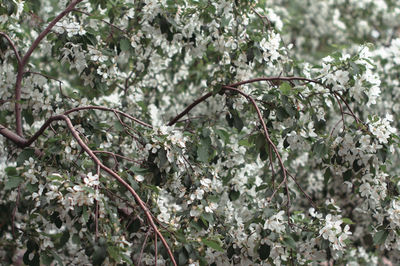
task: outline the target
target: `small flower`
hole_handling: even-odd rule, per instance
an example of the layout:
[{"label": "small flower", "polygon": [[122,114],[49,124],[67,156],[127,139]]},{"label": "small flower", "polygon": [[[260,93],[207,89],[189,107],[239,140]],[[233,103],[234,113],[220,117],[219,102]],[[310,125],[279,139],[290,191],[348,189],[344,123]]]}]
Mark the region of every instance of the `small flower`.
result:
[{"label": "small flower", "polygon": [[335,77],[338,82],[342,85],[346,85],[349,80],[349,76],[348,78],[349,73],[346,71],[339,70],[335,72]]},{"label": "small flower", "polygon": [[144,177],[141,175],[137,175],[136,174],[135,179],[137,182],[141,182],[144,181]]},{"label": "small flower", "polygon": [[87,176],[87,177],[84,178],[85,185],[86,184],[90,186],[98,186],[99,184],[99,180],[98,175],[93,175],[90,171]]}]

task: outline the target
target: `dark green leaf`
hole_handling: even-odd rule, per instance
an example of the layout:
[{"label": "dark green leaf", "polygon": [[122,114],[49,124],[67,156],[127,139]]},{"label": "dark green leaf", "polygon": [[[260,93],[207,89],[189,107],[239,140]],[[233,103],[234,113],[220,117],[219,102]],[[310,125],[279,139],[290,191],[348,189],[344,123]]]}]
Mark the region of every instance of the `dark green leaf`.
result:
[{"label": "dark green leaf", "polygon": [[130,171],[134,172],[136,174],[140,175],[144,174],[149,173],[149,169],[145,168],[141,168],[136,166],[132,166],[131,168],[130,166]]},{"label": "dark green leaf", "polygon": [[332,176],[332,174],[330,168],[328,168],[330,167],[326,168],[324,175],[324,183],[326,187],[327,185],[328,184],[330,179]]},{"label": "dark green leaf", "polygon": [[343,180],[346,181],[350,181],[353,175],[353,173],[351,169],[347,170],[347,171],[343,173]]},{"label": "dark green leaf", "polygon": [[131,44],[129,40],[125,38],[123,38],[120,42],[120,47],[122,51],[129,51],[131,47]]},{"label": "dark green leaf", "polygon": [[325,145],[322,141],[320,141],[316,142],[313,146],[313,150],[315,154],[319,157],[321,157],[325,156],[325,155],[327,151],[327,149]]},{"label": "dark green leaf", "polygon": [[17,161],[17,165],[19,166],[23,165],[25,161],[29,159],[30,157],[35,158],[35,156],[34,149],[30,148],[26,148],[28,149],[24,149],[18,156]]},{"label": "dark green leaf", "polygon": [[54,260],[53,257],[48,254],[44,252],[41,255],[41,263],[45,265],[50,265],[53,261]]},{"label": "dark green leaf", "polygon": [[67,243],[70,237],[69,231],[67,230],[65,230],[62,235],[60,239],[60,246],[63,247],[64,247],[65,243]]},{"label": "dark green leaf", "polygon": [[34,121],[34,118],[32,114],[32,110],[30,110],[26,109],[22,111],[22,114],[26,122],[30,125],[32,125]]},{"label": "dark green leaf", "polygon": [[233,120],[234,118],[234,127],[240,132],[242,129],[244,125],[242,119],[238,116],[240,115],[234,115]]},{"label": "dark green leaf", "polygon": [[7,190],[18,187],[19,184],[23,182],[23,178],[18,176],[9,176],[8,180],[3,188]]},{"label": "dark green leaf", "polygon": [[120,255],[119,248],[117,247],[112,246],[108,246],[107,249],[108,253],[112,259],[113,258],[117,263],[120,259]]},{"label": "dark green leaf", "polygon": [[94,265],[101,265],[105,259],[107,254],[107,248],[104,246],[95,246],[94,248],[94,252],[92,256],[93,256],[92,259]]},{"label": "dark green leaf", "polygon": [[226,251],[221,247],[220,243],[214,240],[211,240],[203,238],[202,240],[203,244],[204,244],[209,247],[213,249],[218,251],[222,252]]},{"label": "dark green leaf", "polygon": [[270,246],[266,244],[261,244],[259,248],[257,252],[258,252],[259,255],[262,260],[266,260],[269,257],[270,253]]},{"label": "dark green leaf", "polygon": [[279,121],[283,121],[289,117],[289,115],[284,108],[284,107],[281,106],[276,109],[276,116],[278,120]]},{"label": "dark green leaf", "polygon": [[159,149],[157,153],[158,157],[160,163],[159,164],[160,168],[166,168],[169,163],[166,155],[166,151],[163,149]]},{"label": "dark green leaf", "polygon": [[240,193],[239,191],[231,190],[229,194],[229,197],[231,201],[237,200],[239,198],[240,194]]},{"label": "dark green leaf", "polygon": [[17,171],[15,167],[9,167],[5,168],[5,171],[8,176],[15,176],[17,175]]},{"label": "dark green leaf", "polygon": [[202,139],[200,145],[197,150],[197,156],[198,160],[205,163],[208,162],[209,156],[210,144],[211,144],[208,138],[206,139]]},{"label": "dark green leaf", "polygon": [[284,239],[283,241],[286,247],[293,249],[296,249],[296,243],[293,238],[289,235],[287,235]]},{"label": "dark green leaf", "polygon": [[380,230],[382,231],[379,231],[374,235],[373,240],[374,245],[380,245],[384,243],[389,233],[389,232],[385,230]]}]

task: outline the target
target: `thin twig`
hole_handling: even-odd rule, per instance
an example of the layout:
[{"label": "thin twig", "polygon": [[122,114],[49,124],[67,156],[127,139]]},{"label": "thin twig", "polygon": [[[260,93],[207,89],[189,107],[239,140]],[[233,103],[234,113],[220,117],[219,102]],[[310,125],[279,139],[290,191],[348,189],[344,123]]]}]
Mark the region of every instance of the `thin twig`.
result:
[{"label": "thin twig", "polygon": [[143,164],[143,161],[141,162],[137,160],[132,159],[125,156],[120,155],[112,152],[97,150],[93,151],[95,153],[102,153],[107,154],[113,157],[115,158],[113,159],[117,159],[114,157],[116,157],[132,162],[139,164]]},{"label": "thin twig", "polygon": [[116,109],[104,107],[102,106],[81,106],[83,107],[79,107],[68,110],[69,111],[64,112],[64,115],[67,115],[73,112],[75,112],[83,110],[99,110],[108,111],[112,112],[117,113],[136,122],[137,123],[149,128],[153,128],[152,126],[130,115]]},{"label": "thin twig", "polygon": [[334,95],[335,99],[336,99],[340,109],[343,122],[343,133],[345,130],[345,126],[344,113],[342,105],[339,99],[335,93]]},{"label": "thin twig", "polygon": [[[264,19],[267,21],[268,25],[268,29],[270,29],[272,24],[271,23],[269,19],[268,18],[268,17],[262,15],[256,11],[254,7],[251,8],[251,9],[256,15],[260,17],[261,20],[264,25],[265,28],[266,25],[264,21]],[[264,31],[264,27],[262,30]]]},{"label": "thin twig", "polygon": [[11,46],[13,50],[19,66],[20,64],[21,66],[21,58],[19,54],[16,46],[11,39],[6,33],[2,32],[0,32],[0,35],[7,39],[7,40]]},{"label": "thin twig", "polygon": [[306,193],[297,181],[297,179],[292,175],[288,172],[288,174],[293,180],[297,186],[310,202],[312,206],[316,209],[318,209],[311,197]]},{"label": "thin twig", "polygon": [[[99,19],[99,20],[112,27],[113,28],[114,28],[124,33],[125,34],[126,34],[128,33],[124,30],[107,21],[103,19]],[[74,8],[72,11],[76,12],[81,13],[88,16],[89,17],[93,16],[91,14],[79,9]]]},{"label": "thin twig", "polygon": [[151,230],[150,228],[147,232],[141,248],[140,254],[138,260],[138,266],[142,265],[141,264],[141,262],[145,246],[146,246],[149,235],[150,235]]},{"label": "thin twig", "polygon": [[272,155],[271,145],[268,145],[270,165],[271,170],[272,174],[272,178],[271,176],[272,182],[272,186],[274,190],[275,188],[275,173],[273,164]]}]

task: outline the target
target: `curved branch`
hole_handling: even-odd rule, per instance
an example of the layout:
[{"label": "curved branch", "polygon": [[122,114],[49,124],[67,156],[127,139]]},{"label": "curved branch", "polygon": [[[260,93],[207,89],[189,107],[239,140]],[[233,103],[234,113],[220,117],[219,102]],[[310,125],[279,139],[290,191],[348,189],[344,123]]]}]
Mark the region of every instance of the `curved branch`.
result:
[{"label": "curved branch", "polygon": [[170,126],[174,125],[177,121],[191,111],[195,106],[209,98],[209,97],[213,95],[212,92],[209,92],[196,100],[191,104],[187,107],[186,107],[184,111],[183,111],[170,121],[167,125]]},{"label": "curved branch", "polygon": [[65,112],[64,111],[64,115],[67,115],[73,112],[79,111],[82,110],[98,110],[109,111],[120,114],[121,115],[135,122],[151,129],[153,128],[151,125],[144,122],[130,115],[116,109],[109,108],[100,106],[82,106],[84,107],[79,107],[71,109]]},{"label": "curved branch", "polygon": [[252,79],[235,83],[226,86],[231,87],[239,87],[237,86],[253,83],[263,81],[306,81],[312,83],[318,84],[323,86],[325,85],[321,82],[316,80],[300,77],[282,77],[279,76],[275,77],[264,77]]},{"label": "curved branch", "polygon": [[21,66],[21,59],[19,54],[15,45],[11,39],[8,35],[2,32],[0,32],[0,35],[7,39],[7,40],[10,44],[13,50],[17,60],[19,66],[20,64]]},{"label": "curved branch", "polygon": [[15,88],[15,105],[16,127],[16,131],[19,136],[23,136],[22,124],[21,111],[21,86],[24,73],[24,69],[29,60],[30,56],[37,47],[42,40],[50,31],[55,25],[55,24],[71,11],[72,11],[77,4],[84,0],[74,0],[56,17],[52,20],[46,28],[42,31],[29,48],[26,53],[20,61],[17,74]]},{"label": "curved branch", "polygon": [[[296,80],[301,81],[305,81],[318,84],[324,86],[323,83],[316,80],[300,77],[284,77],[279,76],[275,77],[264,77],[252,79],[235,83],[230,84],[226,86],[223,86],[223,88],[229,87],[234,88],[240,86],[240,85],[249,84],[262,81],[294,81]],[[209,98],[209,97],[213,95],[213,92],[209,92],[196,100],[191,104],[183,111],[171,120],[167,125],[170,126],[174,125],[181,118],[192,110],[195,106]]]},{"label": "curved branch", "polygon": [[119,175],[109,168],[103,164],[89,147],[84,142],[80,137],[79,134],[73,126],[71,120],[65,115],[55,115],[57,116],[50,117],[42,126],[31,138],[27,140],[10,131],[0,125],[0,134],[13,141],[20,147],[26,147],[33,143],[45,130],[53,121],[64,120],[69,130],[82,149],[88,154],[97,166],[101,169],[106,172],[115,179],[127,189],[132,195],[137,203],[145,214],[148,221],[150,225],[153,229],[155,233],[159,236],[163,244],[166,249],[169,256],[174,265],[177,265],[171,250],[168,244],[154,222],[154,221],[150,212],[134,189],[123,179]]},{"label": "curved branch", "polygon": [[288,179],[287,178],[287,171],[285,167],[282,159],[277,149],[277,148],[270,138],[268,130],[262,116],[261,112],[256,103],[254,99],[249,95],[235,88],[228,86],[223,86],[223,88],[229,90],[234,91],[240,94],[246,98],[255,108],[257,113],[258,119],[259,119],[262,126],[267,143],[271,146],[278,159],[278,161],[282,169],[283,173],[284,180]]},{"label": "curved branch", "polygon": [[74,9],[77,4],[83,1],[84,0],[74,0],[57,16],[52,20],[49,24],[39,35],[32,44],[24,56],[21,62],[24,67],[29,60],[29,59],[32,53],[37,47],[43,38],[48,34],[58,21],[59,21],[70,12]]}]

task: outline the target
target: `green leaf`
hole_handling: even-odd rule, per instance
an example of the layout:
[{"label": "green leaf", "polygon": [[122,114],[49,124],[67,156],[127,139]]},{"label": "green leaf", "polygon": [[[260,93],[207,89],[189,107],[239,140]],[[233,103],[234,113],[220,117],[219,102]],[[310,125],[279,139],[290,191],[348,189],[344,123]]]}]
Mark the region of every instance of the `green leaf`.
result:
[{"label": "green leaf", "polygon": [[10,176],[8,180],[5,185],[4,189],[8,190],[14,188],[18,187],[20,183],[22,183],[23,180],[24,179],[18,176]]},{"label": "green leaf", "polygon": [[206,139],[202,139],[200,145],[197,150],[197,157],[200,162],[204,162],[204,163],[208,162],[209,156],[209,149],[210,143],[209,138],[204,138]]},{"label": "green leaf", "polygon": [[90,43],[90,44],[95,46],[97,44],[97,40],[95,36],[96,35],[88,32],[84,35],[84,36],[88,43]]},{"label": "green leaf", "polygon": [[279,121],[283,121],[289,117],[289,115],[284,108],[284,107],[281,106],[276,109],[276,116],[278,120]]},{"label": "green leaf", "polygon": [[92,260],[94,265],[101,265],[105,259],[107,254],[107,250],[105,246],[95,246]]},{"label": "green leaf", "polygon": [[26,122],[31,126],[33,124],[34,120],[34,118],[32,114],[32,110],[31,110],[26,109],[22,111],[22,114],[25,119]]},{"label": "green leaf", "polygon": [[231,201],[237,200],[240,196],[240,192],[239,191],[231,190],[229,194],[229,197]]},{"label": "green leaf", "polygon": [[55,211],[50,217],[50,221],[56,225],[58,227],[56,228],[61,228],[62,224],[62,221],[59,216],[59,213]]},{"label": "green leaf", "polygon": [[120,251],[118,247],[110,246],[108,246],[107,249],[108,253],[112,259],[113,258],[116,262],[119,262],[120,258],[120,254],[119,250]]},{"label": "green leaf", "polygon": [[149,169],[147,168],[142,168],[135,166],[133,166],[128,169],[136,174],[140,175],[144,174],[149,173]]},{"label": "green leaf", "polygon": [[72,242],[77,245],[79,245],[81,241],[80,242],[80,238],[79,235],[75,234],[72,236]]},{"label": "green leaf", "polygon": [[351,169],[347,170],[347,171],[343,173],[343,179],[344,181],[348,181],[351,180],[351,179],[353,175],[352,169]]},{"label": "green leaf", "polygon": [[218,84],[214,86],[212,92],[214,97],[216,94],[223,94],[223,91],[221,91],[222,87],[222,86],[221,84]]},{"label": "green leaf", "polygon": [[288,236],[285,237],[283,241],[286,247],[293,249],[296,249],[296,243],[292,237],[288,235]]},{"label": "green leaf", "polygon": [[347,218],[342,218],[342,222],[345,224],[354,224],[354,223],[351,219]]},{"label": "green leaf", "polygon": [[115,131],[120,132],[124,131],[124,127],[119,121],[115,121],[114,124],[113,129],[114,127]]},{"label": "green leaf", "polygon": [[326,146],[325,145],[322,141],[320,141],[316,142],[313,146],[313,150],[315,154],[319,157],[323,157],[326,154],[327,150]]},{"label": "green leaf", "polygon": [[6,6],[5,7],[7,11],[7,15],[9,15],[9,16],[13,14],[16,9],[16,6],[14,2],[10,0],[3,0],[2,2],[2,6]]},{"label": "green leaf", "polygon": [[222,252],[226,251],[221,247],[220,243],[214,240],[211,240],[203,238],[202,240],[203,244],[204,244],[209,247],[213,249],[218,251]]},{"label": "green leaf", "polygon": [[48,254],[44,252],[41,255],[41,263],[45,265],[50,265],[53,261],[54,260],[53,257]]},{"label": "green leaf", "polygon": [[131,48],[131,44],[129,40],[125,38],[123,38],[120,43],[120,47],[122,51],[129,51]]},{"label": "green leaf", "polygon": [[82,214],[82,218],[83,218],[85,222],[88,222],[89,218],[89,215],[87,211],[87,207],[85,206],[83,206]]},{"label": "green leaf", "polygon": [[159,149],[157,153],[160,164],[159,163],[160,168],[166,168],[169,163],[166,155],[166,151],[163,149]]},{"label": "green leaf", "polygon": [[58,263],[60,266],[63,266],[64,265],[61,259],[56,252],[52,251],[51,252],[54,258]]},{"label": "green leaf", "polygon": [[242,129],[244,125],[242,120],[239,116],[238,112],[235,110],[231,109],[229,114],[226,115],[226,119],[230,127],[234,127],[240,132]]},{"label": "green leaf", "polygon": [[324,185],[327,186],[327,183],[328,185],[330,179],[332,176],[332,174],[330,168],[328,168],[330,167],[326,168],[324,175]]},{"label": "green leaf", "polygon": [[15,167],[9,167],[5,168],[5,171],[8,176],[14,176],[18,175],[17,171]]},{"label": "green leaf", "polygon": [[244,126],[244,124],[242,120],[239,116],[240,115],[234,115],[233,118],[234,119],[233,123],[235,128],[240,132]]},{"label": "green leaf", "polygon": [[34,252],[34,256],[30,261],[29,256],[32,253],[28,250],[24,253],[23,257],[23,261],[26,265],[33,266],[39,266],[40,264],[40,255],[36,252]]},{"label": "green leaf", "polygon": [[385,230],[380,230],[382,231],[379,231],[374,235],[373,240],[374,245],[380,245],[384,243],[389,233],[389,232]]},{"label": "green leaf", "polygon": [[203,217],[207,222],[212,223],[214,222],[214,217],[211,213],[207,213],[205,212],[201,215],[202,219]]},{"label": "green leaf", "polygon": [[229,141],[229,136],[228,132],[222,129],[218,129],[214,131],[216,132],[215,133],[226,143],[230,142]]},{"label": "green leaf", "polygon": [[279,88],[282,93],[282,94],[286,95],[290,95],[292,91],[292,86],[287,82],[283,82],[280,86]]},{"label": "green leaf", "polygon": [[64,246],[68,241],[70,237],[69,231],[67,230],[65,230],[62,235],[60,239],[60,243],[59,243],[61,247],[65,247]]},{"label": "green leaf", "polygon": [[35,156],[34,149],[30,148],[26,148],[28,149],[24,149],[18,156],[17,160],[17,164],[18,166],[22,166],[26,160],[28,160],[30,157],[35,158]]},{"label": "green leaf", "polygon": [[271,248],[270,247],[270,246],[266,244],[262,244],[257,251],[259,255],[262,260],[266,260],[269,257]]}]

